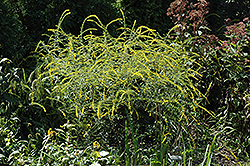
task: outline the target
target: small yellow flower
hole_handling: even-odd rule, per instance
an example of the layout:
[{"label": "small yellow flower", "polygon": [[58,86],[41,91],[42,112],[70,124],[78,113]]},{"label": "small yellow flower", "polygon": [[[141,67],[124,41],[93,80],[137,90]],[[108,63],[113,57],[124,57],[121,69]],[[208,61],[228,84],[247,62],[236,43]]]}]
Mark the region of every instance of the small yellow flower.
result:
[{"label": "small yellow flower", "polygon": [[95,141],[93,144],[93,147],[99,149],[100,145],[99,142]]},{"label": "small yellow flower", "polygon": [[95,154],[99,157],[101,157],[98,151],[95,151]]},{"label": "small yellow flower", "polygon": [[48,134],[50,138],[54,135],[53,134],[52,128],[49,128],[48,133]]}]

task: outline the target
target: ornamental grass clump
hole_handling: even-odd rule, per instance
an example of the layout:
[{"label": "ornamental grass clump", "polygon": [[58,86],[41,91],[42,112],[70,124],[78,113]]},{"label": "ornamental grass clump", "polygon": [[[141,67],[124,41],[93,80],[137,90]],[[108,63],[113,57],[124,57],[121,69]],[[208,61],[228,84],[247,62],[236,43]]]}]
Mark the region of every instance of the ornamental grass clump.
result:
[{"label": "ornamental grass clump", "polygon": [[[77,36],[66,34],[60,26],[63,19],[71,12],[65,11],[61,18],[60,22],[57,29],[50,29],[51,34],[47,43],[43,41],[39,43],[36,51],[40,53],[44,63],[40,68],[42,72],[39,75],[39,81],[48,87],[47,91],[51,95],[51,99],[59,101],[65,105],[59,108],[62,114],[69,119],[77,118],[79,122],[86,119],[93,125],[98,123],[98,127],[102,125],[103,137],[112,131],[117,130],[115,134],[119,136],[118,128],[122,128],[124,133],[125,119],[132,118],[132,124],[141,119],[153,119],[153,124],[156,121],[165,125],[171,122],[166,133],[171,131],[171,125],[176,124],[184,126],[196,121],[198,123],[196,116],[201,108],[213,116],[213,113],[208,111],[199,104],[200,99],[205,97],[195,86],[194,81],[202,77],[197,70],[192,70],[192,64],[199,65],[191,58],[197,54],[190,52],[186,52],[178,47],[175,48],[173,43],[170,45],[154,30],[144,26],[135,27],[136,20],[131,30],[126,27],[124,16],[112,21],[104,26],[97,16],[93,15],[86,18],[83,23],[80,34]],[[120,34],[118,37],[111,36],[107,28],[116,22],[125,24],[117,30]],[[95,23],[100,29],[89,28],[85,30],[84,27],[89,22]],[[118,122],[117,126],[111,128],[110,122]],[[103,35],[94,35],[101,34],[94,31],[101,31]],[[113,141],[119,137],[113,136]],[[176,136],[170,134],[172,139]],[[157,141],[161,143],[162,139]]]}]

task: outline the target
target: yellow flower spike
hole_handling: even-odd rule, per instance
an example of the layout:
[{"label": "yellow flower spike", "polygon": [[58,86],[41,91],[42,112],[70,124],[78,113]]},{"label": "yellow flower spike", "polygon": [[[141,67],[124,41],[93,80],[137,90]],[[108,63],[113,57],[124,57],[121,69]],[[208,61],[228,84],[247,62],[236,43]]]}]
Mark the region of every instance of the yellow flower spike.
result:
[{"label": "yellow flower spike", "polygon": [[186,120],[187,125],[189,125],[189,122],[187,117],[185,113],[184,112],[184,116]]},{"label": "yellow flower spike", "polygon": [[108,113],[106,112],[107,113],[102,114],[104,113],[101,114],[101,119],[103,117]]},{"label": "yellow flower spike", "polygon": [[137,111],[136,110],[137,120],[139,120],[139,115]]},{"label": "yellow flower spike", "polygon": [[196,148],[195,141],[191,134],[191,133],[188,132],[188,133],[191,138],[193,145],[194,150]]},{"label": "yellow flower spike", "polygon": [[64,117],[66,117],[66,114],[62,111],[61,111]]},{"label": "yellow flower spike", "polygon": [[77,107],[78,109],[77,105],[75,110],[76,114],[77,119],[79,117],[78,114],[78,112]]},{"label": "yellow flower spike", "polygon": [[103,96],[103,100],[105,100],[105,87],[104,89]]},{"label": "yellow flower spike", "polygon": [[164,120],[167,124],[169,122],[164,118]]},{"label": "yellow flower spike", "polygon": [[179,123],[182,119],[184,115],[184,114],[183,112],[179,120],[178,119]]},{"label": "yellow flower spike", "polygon": [[165,141],[167,137],[167,135],[171,135],[171,133],[168,133],[164,135],[164,138],[162,142],[161,141],[162,145]]},{"label": "yellow flower spike", "polygon": [[131,105],[129,100],[128,105],[129,110],[131,110]]},{"label": "yellow flower spike", "polygon": [[93,144],[93,147],[99,149],[100,145],[99,142],[95,141]]},{"label": "yellow flower spike", "polygon": [[91,108],[92,106],[93,111],[95,109],[94,100],[92,102]]},{"label": "yellow flower spike", "polygon": [[100,105],[98,105],[97,110],[97,116],[99,120],[100,118]]}]

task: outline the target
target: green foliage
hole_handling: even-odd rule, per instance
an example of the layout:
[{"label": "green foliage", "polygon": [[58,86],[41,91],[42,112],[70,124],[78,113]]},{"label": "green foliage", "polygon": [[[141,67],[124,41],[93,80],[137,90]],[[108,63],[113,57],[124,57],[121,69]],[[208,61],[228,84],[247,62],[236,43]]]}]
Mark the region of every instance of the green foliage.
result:
[{"label": "green foliage", "polygon": [[[248,60],[250,56],[249,53],[249,42],[250,38],[249,27],[249,20],[245,19],[245,23],[241,22],[233,25],[227,26],[227,31],[225,32],[227,40],[223,41],[222,46],[219,50],[214,52],[215,56],[217,56],[218,63],[216,66],[221,68],[216,70],[219,74],[217,79],[220,83],[221,91],[220,91],[224,100],[220,103],[221,107],[217,110],[221,112],[218,115],[223,122],[223,127],[228,126],[232,127],[229,131],[233,136],[237,135],[238,140],[233,142],[229,141],[228,144],[232,146],[237,148],[244,149],[243,154],[249,156],[250,151],[249,142],[249,138],[248,134],[249,130],[249,108],[247,107],[248,99],[243,97],[250,93],[249,92],[250,81],[249,72],[249,64]],[[222,125],[220,120],[218,125]],[[242,153],[237,151],[238,155]]]},{"label": "green foliage", "polygon": [[[32,143],[38,150],[42,145],[42,137],[46,132],[46,128],[58,126],[65,120],[62,117],[58,116],[57,109],[50,106],[57,102],[52,102],[45,97],[47,96],[43,88],[39,87],[39,83],[32,79],[32,75],[28,78],[26,78],[24,70],[22,72],[17,68],[12,67],[11,61],[6,58],[2,58],[0,62],[0,101],[1,105],[0,108],[0,116],[4,118],[1,121],[1,128],[2,133],[1,137],[7,137],[6,139],[11,138],[10,142],[5,144],[1,142],[1,147],[3,150],[2,154],[5,156],[3,160],[4,163],[10,163],[13,159],[14,161],[12,153],[16,152],[14,158],[18,159],[23,160],[23,155],[28,155],[33,151],[29,147]],[[49,111],[48,110],[46,114],[43,109],[46,107]],[[8,132],[10,136],[6,135]],[[9,143],[9,147],[5,147],[8,145]],[[21,153],[17,152],[15,151],[20,151]],[[32,138],[33,140],[29,139]]]},{"label": "green foliage", "polygon": [[[23,165],[66,165],[86,165],[95,164],[108,165],[113,164],[117,165],[125,163],[122,159],[121,161],[122,154],[119,154],[116,149],[112,148],[106,148],[106,145],[100,145],[98,141],[92,142],[89,140],[85,140],[84,144],[78,143],[80,142],[73,138],[77,136],[77,132],[73,132],[78,130],[76,126],[68,123],[66,123],[59,128],[49,129],[47,133],[41,136],[37,135],[34,138],[31,134],[27,140],[22,140],[18,139],[17,134],[20,127],[18,124],[19,119],[15,117],[10,119],[7,121],[1,118],[0,129],[1,129],[0,136],[1,140],[0,141],[1,148],[0,155],[0,164]],[[127,162],[127,165],[136,164],[144,164],[159,165],[159,162],[149,149],[144,157],[141,152],[137,153],[141,155],[137,156],[131,157],[131,161]],[[164,153],[164,158],[161,160],[165,162],[160,165],[167,165],[167,163],[171,163],[170,166],[176,163],[175,161],[177,156]],[[210,159],[206,154],[212,152],[213,143],[208,152],[208,147],[205,154],[204,162]],[[38,146],[39,142],[37,137],[42,137],[42,146]],[[167,152],[169,151],[168,146],[164,146],[163,150]],[[187,162],[184,157],[182,162],[179,160],[179,164],[183,162]],[[130,145],[129,143],[126,143],[126,147]],[[189,165],[193,165],[192,164],[189,159]],[[155,155],[158,155],[158,152],[155,152]],[[151,154],[152,156],[148,155]]]},{"label": "green foliage", "polygon": [[233,0],[220,0],[216,1],[208,0],[209,4],[210,3],[209,10],[211,15],[207,17],[206,21],[207,20],[209,24],[209,27],[214,31],[212,32],[220,37],[224,37],[222,35],[224,29],[222,28],[225,24],[224,22],[227,18],[231,18],[233,20],[237,20],[237,21],[241,20],[246,17],[249,17],[250,3],[250,1],[248,0],[241,1]]},{"label": "green foliage", "polygon": [[[249,92],[249,67],[248,63],[249,55],[249,18],[245,18],[243,22],[236,23],[232,24],[228,18],[225,34],[220,34],[225,36],[221,42],[217,36],[208,34],[209,29],[205,27],[205,23],[203,19],[196,20],[190,24],[190,20],[186,19],[186,16],[192,15],[192,12],[187,11],[185,6],[181,3],[179,6],[173,5],[170,9],[170,14],[177,18],[177,23],[176,38],[174,34],[171,36],[182,45],[184,50],[191,50],[199,54],[195,59],[202,66],[199,71],[203,76],[198,83],[198,87],[207,97],[208,101],[204,100],[202,103],[204,107],[215,112],[218,118],[214,119],[205,113],[200,114],[204,119],[204,123],[210,124],[210,129],[217,131],[225,130],[225,134],[220,135],[218,138],[218,142],[228,142],[220,149],[225,149],[232,154],[225,157],[239,163],[239,159],[236,156],[249,156],[249,139],[248,135],[249,109],[247,106],[248,98],[244,98]],[[176,14],[175,7],[179,10],[183,9],[183,16],[172,14]],[[190,26],[194,25],[198,25],[192,29],[194,29],[196,33],[190,33]],[[244,149],[244,152],[232,152],[232,151],[238,149]],[[202,8],[197,8],[197,13],[199,13]],[[193,65],[194,69],[200,66]],[[199,15],[199,18],[203,17],[205,15]],[[173,4],[178,3],[176,0]],[[195,22],[200,20],[202,22]],[[197,16],[194,15],[193,18]]]},{"label": "green foliage", "polygon": [[19,75],[17,74],[18,70],[18,68],[11,67],[11,63],[13,62],[6,58],[1,58],[0,65],[0,83],[1,87],[0,89],[0,93],[1,99],[0,97],[1,107],[1,114],[5,114],[8,113],[8,109],[9,111],[16,102],[17,104],[17,99],[15,95],[16,94],[13,94],[11,89],[14,88],[14,89],[17,88],[16,84],[19,79]]},{"label": "green foliage", "polygon": [[0,137],[0,164],[2,165],[6,164],[7,165],[47,165],[45,164],[56,165],[64,164],[69,165],[71,164],[76,165],[89,165],[94,162],[98,162],[102,164],[109,164],[113,161],[106,157],[104,157],[110,154],[102,147],[97,148],[89,142],[85,142],[85,147],[80,146],[75,140],[71,138],[76,135],[71,131],[77,130],[72,125],[68,124],[64,124],[62,128],[49,129],[47,134],[40,135],[38,134],[34,135],[30,134],[28,139],[24,140],[20,140],[18,137],[18,133],[20,129],[20,120],[16,117],[13,118],[11,118],[7,121],[3,118],[0,119],[0,130],[1,128]]},{"label": "green foliage", "polygon": [[121,8],[125,13],[126,19],[126,23],[129,25],[133,25],[134,20],[136,20],[138,26],[144,25],[152,28],[155,29],[162,35],[168,32],[169,30],[173,25],[169,17],[167,17],[166,13],[169,6],[172,0],[125,0],[122,0],[118,1],[118,8]]},{"label": "green foliage", "polygon": [[[209,30],[205,25],[204,18],[207,8],[205,1],[200,1],[189,9],[183,16],[174,16],[176,25],[163,38],[154,30],[145,26],[137,27],[137,23],[125,20],[125,16],[112,21],[103,19],[104,23],[95,15],[89,15],[83,22],[73,22],[79,18],[74,13],[84,2],[48,1],[48,3],[31,1],[6,1],[5,5],[11,3],[14,15],[6,15],[13,19],[19,12],[19,18],[26,27],[37,29],[31,33],[36,33],[55,25],[48,23],[54,19],[47,11],[55,14],[63,8],[67,9],[72,6],[71,15],[68,9],[63,14],[56,29],[49,29],[50,34],[39,42],[34,54],[38,55],[34,72],[13,67],[16,62],[5,58],[0,58],[0,164],[13,165],[117,165],[121,164],[132,165],[214,165],[229,162],[237,164],[249,158],[249,136],[247,131],[249,126],[249,22],[247,18],[242,22],[227,26],[225,41],[220,41],[216,36],[207,34]],[[34,46],[33,40],[38,36],[30,34],[20,41]],[[37,23],[36,16],[41,16],[48,24]],[[125,1],[110,4],[119,8],[124,5]],[[140,2],[149,10],[153,9],[148,2]],[[137,1],[130,1],[127,8],[135,7]],[[173,11],[181,6],[172,5],[168,12]],[[38,3],[44,11],[38,11]],[[195,12],[203,14],[196,17]],[[119,26],[117,32],[112,31]],[[181,18],[185,16],[192,19]],[[127,15],[129,10],[124,10]]]},{"label": "green foliage", "polygon": [[64,1],[66,0],[60,1],[56,0],[36,1],[35,0],[27,1],[22,0],[14,1],[8,0],[9,3],[13,3],[12,6],[18,8],[14,12],[20,13],[20,19],[25,27],[26,27],[30,34],[31,40],[34,42],[38,41],[41,38],[36,35],[40,35],[46,32],[50,28],[54,28],[57,24],[60,17],[64,10],[69,9],[71,10],[72,14],[66,22],[71,22],[65,26],[63,26],[65,31],[75,34],[75,33],[79,32],[79,27],[81,26],[83,19],[89,15],[94,13],[101,17],[105,22],[108,22],[114,18],[114,10],[112,10],[112,4],[111,6],[112,1],[100,0],[95,1],[91,2],[87,1]]},{"label": "green foliage", "polygon": [[[189,147],[188,150],[184,148],[185,156],[193,155],[198,152],[192,149],[196,146],[196,141],[201,142],[199,136],[203,134],[203,129],[199,130],[199,123],[201,119],[195,119],[203,115],[201,110],[205,111],[213,116],[213,113],[207,110],[199,104],[205,96],[196,88],[193,82],[202,78],[198,71],[200,69],[194,67],[201,66],[192,59],[199,58],[197,54],[190,51],[190,44],[197,38],[192,38],[182,41],[177,38],[173,40],[162,38],[153,30],[144,26],[130,29],[125,27],[119,28],[120,34],[118,37],[112,37],[107,29],[110,24],[104,25],[96,16],[92,15],[86,18],[84,22],[94,22],[99,26],[98,33],[103,35],[95,35],[94,28],[85,30],[83,25],[79,36],[75,36],[66,33],[59,27],[53,30],[48,43],[40,42],[37,48],[45,64],[38,68],[41,69],[38,79],[41,84],[46,87],[51,99],[60,101],[64,106],[60,108],[60,112],[68,119],[77,124],[78,122],[91,127],[81,130],[80,123],[78,128],[84,133],[82,141],[87,140],[102,140],[108,145],[117,147],[121,151],[125,150],[125,156],[118,160],[130,163],[145,163],[145,158],[140,158],[143,156],[149,156],[150,151],[141,152],[140,148],[145,147],[158,149],[153,153],[157,153],[159,162],[167,162],[163,157],[168,152],[162,149],[167,146],[161,142],[168,142],[170,150],[176,145]],[[190,129],[186,126],[193,126],[198,129],[197,134],[194,138]],[[179,135],[183,134],[185,139],[184,144],[180,143]],[[59,25],[66,16],[70,14],[67,10],[61,18]],[[125,22],[125,20],[119,19],[113,21],[120,21]],[[80,133],[77,138],[81,137]]]},{"label": "green foliage", "polygon": [[0,30],[1,28],[0,35],[0,57],[5,57],[10,59],[16,63],[21,59],[20,54],[21,53],[17,52],[20,47],[20,43],[22,30],[21,23],[18,19],[18,16],[15,14],[11,12],[11,9],[9,4],[4,1],[1,1],[0,4]]},{"label": "green foliage", "polygon": [[[28,1],[24,0],[5,0],[1,2],[1,39],[0,37],[1,46],[4,52],[2,53],[4,57],[8,57],[10,59],[14,62],[15,66],[20,66],[30,70],[34,70],[34,67],[37,63],[35,59],[30,57],[37,44],[39,40],[44,39],[42,35],[47,32],[48,29],[53,28],[57,25],[60,17],[64,10],[70,9],[72,13],[70,17],[66,20],[64,25],[62,25],[66,32],[75,34],[79,32],[83,19],[89,15],[93,14],[97,14],[101,19],[107,23],[116,17],[116,10],[112,5],[113,1],[100,0],[90,1],[85,0],[83,1],[48,0],[42,1],[32,0]],[[17,56],[18,53],[22,54]]]},{"label": "green foliage", "polygon": [[[161,34],[166,34],[173,25],[170,18],[166,14],[168,9],[170,5],[173,1],[167,0],[152,0],[148,1],[142,0],[118,0],[117,3],[117,7],[123,9],[125,13],[127,19],[128,25],[132,25],[134,20],[136,20],[138,25],[145,25],[152,28],[157,30]],[[249,10],[250,8],[249,1],[231,1],[221,0],[215,1],[207,0],[209,3],[209,14],[206,19],[209,28],[213,30],[213,33],[219,35],[222,31],[221,27],[224,26],[224,20],[228,18],[236,19],[241,20],[244,18],[249,16]],[[188,1],[194,4],[201,1],[193,0]],[[182,0],[178,0],[179,3],[186,3]],[[191,10],[188,11],[191,12]],[[224,36],[219,36],[222,37]]]}]

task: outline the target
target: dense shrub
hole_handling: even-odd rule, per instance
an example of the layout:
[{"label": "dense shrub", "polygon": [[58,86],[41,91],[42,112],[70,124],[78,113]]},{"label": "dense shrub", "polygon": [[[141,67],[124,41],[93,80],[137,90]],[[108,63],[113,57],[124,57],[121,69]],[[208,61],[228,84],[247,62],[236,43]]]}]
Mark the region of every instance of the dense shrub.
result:
[{"label": "dense shrub", "polygon": [[135,20],[136,20],[137,27],[138,26],[144,25],[152,28],[157,30],[161,35],[166,34],[173,25],[169,17],[166,16],[167,9],[169,6],[171,2],[171,0],[127,0],[121,0],[119,4],[120,4],[119,8],[123,9],[125,13],[126,19],[127,24],[131,26],[132,26]]},{"label": "dense shrub", "polygon": [[225,36],[227,37],[225,41],[221,41],[221,47],[217,47],[218,51],[214,51],[214,58],[216,55],[218,60],[216,64],[217,70],[214,65],[213,67],[218,74],[215,81],[217,85],[220,89],[221,96],[217,110],[220,118],[224,120],[224,125],[230,126],[234,129],[231,136],[237,135],[237,141],[233,142],[229,141],[228,145],[229,144],[234,145],[234,146],[243,150],[243,152],[239,151],[237,153],[239,154],[244,153],[244,155],[249,155],[250,151],[249,137],[247,133],[249,133],[249,109],[245,106],[249,102],[247,98],[243,97],[249,94],[250,80],[249,74],[250,70],[249,65],[250,34],[249,27],[250,29],[249,18],[245,18],[243,22],[235,23],[226,27]]},{"label": "dense shrub", "polygon": [[[125,12],[126,17],[129,25],[133,25],[133,21],[136,20],[138,25],[145,25],[152,28],[156,29],[160,34],[166,34],[171,27],[173,27],[173,23],[171,22],[170,18],[166,16],[167,11],[172,1],[160,0],[156,1],[130,0],[122,0],[118,2],[118,7],[122,8]],[[220,35],[223,31],[224,21],[225,19],[230,18],[233,20],[241,20],[244,18],[249,16],[250,5],[249,1],[228,1],[224,0],[212,1],[208,0],[209,4],[209,15],[207,15],[206,20],[210,29],[212,29],[214,34]],[[189,2],[195,3],[203,1],[191,0]],[[177,2],[180,4],[184,2],[180,0]],[[218,37],[223,37],[222,35]]]},{"label": "dense shrub", "polygon": [[15,14],[11,12],[11,9],[9,4],[4,2],[5,1],[1,1],[0,4],[0,30],[1,28],[0,35],[0,57],[6,57],[17,63],[21,58],[20,52],[17,51],[20,49],[21,38],[22,30],[21,22],[18,20],[18,16]]}]

